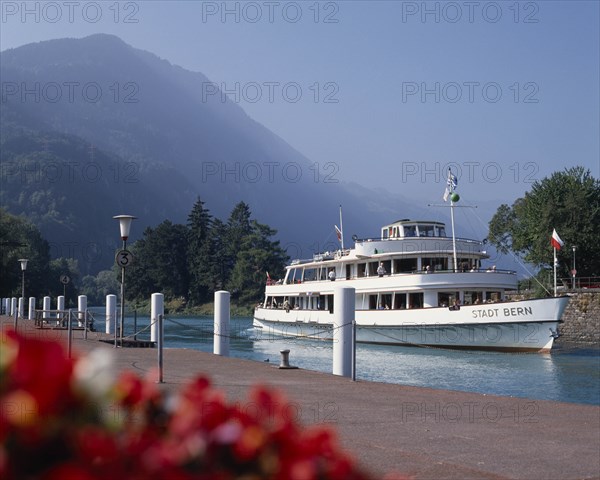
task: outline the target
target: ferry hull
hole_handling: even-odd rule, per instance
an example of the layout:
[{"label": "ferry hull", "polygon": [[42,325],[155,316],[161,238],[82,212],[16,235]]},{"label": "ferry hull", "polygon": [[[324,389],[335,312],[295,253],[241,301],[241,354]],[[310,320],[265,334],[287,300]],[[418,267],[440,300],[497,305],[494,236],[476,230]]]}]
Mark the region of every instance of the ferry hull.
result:
[{"label": "ferry hull", "polygon": [[[380,344],[421,346],[460,349],[549,352],[557,335],[558,323],[569,299],[565,297],[479,305],[468,305],[455,312],[445,308],[438,308],[398,311],[356,311],[356,336],[358,342]],[[302,311],[259,308],[255,311],[254,326],[262,331],[262,335],[289,336],[333,340],[333,315],[326,311],[310,310]]]}]

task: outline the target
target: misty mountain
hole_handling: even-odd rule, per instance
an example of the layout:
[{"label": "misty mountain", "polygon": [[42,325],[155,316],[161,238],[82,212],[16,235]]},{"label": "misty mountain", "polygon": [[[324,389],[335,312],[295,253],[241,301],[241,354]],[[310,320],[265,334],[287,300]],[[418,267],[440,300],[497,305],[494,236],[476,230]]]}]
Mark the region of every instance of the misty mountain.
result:
[{"label": "misty mountain", "polygon": [[[316,165],[244,112],[242,108],[222,94],[205,75],[175,66],[151,53],[133,48],[114,36],[101,34],[79,39],[61,39],[26,45],[0,53],[0,74],[2,81],[2,107],[0,126],[2,157],[2,205],[12,213],[25,215],[34,220],[49,240],[60,246],[73,241],[80,247],[96,242],[102,251],[101,260],[85,266],[85,272],[107,268],[112,260],[111,246],[118,247],[118,232],[111,215],[129,213],[139,217],[132,230],[132,239],[140,236],[145,226],[155,225],[165,219],[183,223],[198,195],[214,215],[224,220],[238,200],[250,204],[254,217],[278,230],[278,237],[293,257],[308,257],[316,250],[336,247],[333,225],[339,222],[338,205],[343,204],[346,244],[353,233],[361,237],[377,236],[381,225],[402,218],[446,218],[438,213],[420,209],[398,194],[374,191],[338,180],[339,164]],[[61,165],[61,178],[56,178],[56,165]],[[41,174],[26,174],[37,169]]]}]

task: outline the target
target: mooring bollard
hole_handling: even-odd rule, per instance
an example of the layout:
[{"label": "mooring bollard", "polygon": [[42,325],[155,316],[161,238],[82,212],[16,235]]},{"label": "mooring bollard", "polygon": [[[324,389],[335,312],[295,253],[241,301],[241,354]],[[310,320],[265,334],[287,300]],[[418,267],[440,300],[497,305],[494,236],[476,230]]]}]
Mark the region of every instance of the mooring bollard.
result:
[{"label": "mooring bollard", "polygon": [[18,300],[18,314],[19,318],[24,318],[24,300],[26,300],[22,297],[19,297]]},{"label": "mooring bollard", "polygon": [[106,296],[106,309],[105,314],[106,318],[105,323],[105,333],[109,334],[113,333],[114,326],[116,321],[117,309],[117,298],[115,294],[110,294]]},{"label": "mooring bollard", "polygon": [[65,307],[65,297],[61,295],[62,296],[58,296],[57,301],[57,320],[61,320],[64,324],[64,319],[65,311],[64,313]]},{"label": "mooring bollard", "polygon": [[339,287],[334,290],[333,354],[333,374],[348,377],[352,377],[353,367],[352,365],[354,356],[353,352],[355,347],[353,340],[353,330],[355,318],[355,288]]},{"label": "mooring bollard", "polygon": [[151,342],[157,342],[158,338],[158,325],[159,315],[164,315],[164,295],[161,293],[153,293],[151,296],[151,319],[150,317],[151,325],[150,329],[151,333]]},{"label": "mooring bollard", "polygon": [[87,295],[79,295],[78,298],[78,326],[87,329]]},{"label": "mooring bollard", "polygon": [[49,296],[45,296],[44,298],[43,296],[43,311],[42,318],[43,316],[43,321],[47,321],[50,317],[51,302],[51,298]]},{"label": "mooring bollard", "polygon": [[224,356],[229,356],[229,351],[230,337],[229,333],[230,315],[230,293],[226,291],[217,291],[214,295],[214,319],[213,354]]},{"label": "mooring bollard", "polygon": [[278,368],[281,369],[298,369],[298,367],[296,366],[291,366],[289,363],[289,356],[290,352],[289,348],[284,350],[280,350],[281,357],[280,364]]},{"label": "mooring bollard", "polygon": [[11,300],[11,306],[10,315],[13,316],[14,316],[17,311],[17,299],[16,297],[12,297]]},{"label": "mooring bollard", "polygon": [[34,297],[29,297],[28,310],[28,317],[26,317],[30,320],[34,320],[35,316],[36,298]]}]

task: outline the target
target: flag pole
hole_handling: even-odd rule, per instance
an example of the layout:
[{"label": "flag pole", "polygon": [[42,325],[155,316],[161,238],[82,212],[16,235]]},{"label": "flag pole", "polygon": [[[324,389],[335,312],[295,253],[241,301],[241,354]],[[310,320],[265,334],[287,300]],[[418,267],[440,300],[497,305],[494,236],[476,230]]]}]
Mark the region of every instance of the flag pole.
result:
[{"label": "flag pole", "polygon": [[556,272],[557,262],[556,247],[553,247],[554,259],[554,295],[556,298],[557,294],[557,270]]},{"label": "flag pole", "polygon": [[443,199],[447,201],[448,190],[451,202],[450,204],[451,216],[452,238],[453,252],[453,262],[454,272],[457,272],[458,268],[457,262],[456,243],[455,233],[454,210],[455,203],[453,200],[454,185],[454,181],[452,177],[451,168],[449,168],[448,171],[447,187],[446,194]]},{"label": "flag pole", "polygon": [[340,221],[341,239],[341,246],[342,252],[344,249],[344,235],[343,230],[342,211],[342,207],[340,204],[339,209]]},{"label": "flag pole", "polygon": [[454,213],[454,203],[451,196],[451,202],[450,206],[451,212],[451,220],[452,232],[453,254],[453,258],[454,272],[458,272],[457,262],[456,241],[455,234]]}]

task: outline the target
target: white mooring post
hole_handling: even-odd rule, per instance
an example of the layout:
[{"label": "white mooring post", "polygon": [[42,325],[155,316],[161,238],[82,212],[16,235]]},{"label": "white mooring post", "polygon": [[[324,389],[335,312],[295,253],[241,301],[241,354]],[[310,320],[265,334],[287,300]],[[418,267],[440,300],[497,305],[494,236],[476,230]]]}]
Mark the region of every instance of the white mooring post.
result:
[{"label": "white mooring post", "polygon": [[353,367],[354,349],[353,332],[355,317],[355,288],[339,287],[334,289],[333,352],[333,374],[348,377],[352,377]]},{"label": "white mooring post", "polygon": [[153,342],[158,342],[158,335],[159,315],[164,315],[164,295],[161,293],[153,293],[151,296],[151,336],[150,340]]},{"label": "white mooring post", "polygon": [[36,297],[29,297],[28,310],[28,317],[26,317],[30,320],[34,320],[35,318]]},{"label": "white mooring post", "polygon": [[8,316],[10,312],[10,300],[9,298],[5,298],[3,299],[4,315]]},{"label": "white mooring post", "polygon": [[13,316],[14,316],[17,311],[17,299],[16,297],[12,297],[11,300],[11,304],[10,315]]},{"label": "white mooring post", "polygon": [[24,301],[25,299],[23,297],[19,297],[18,300],[18,314],[19,318],[23,319],[24,317]]},{"label": "white mooring post", "polygon": [[87,320],[87,295],[79,295],[78,298],[78,326],[81,327],[86,326]]},{"label": "white mooring post", "polygon": [[230,324],[230,293],[226,291],[216,291],[214,297],[214,302],[215,306],[214,315],[214,347],[213,352],[218,355],[225,356],[229,356]]},{"label": "white mooring post", "polygon": [[47,321],[50,317],[51,302],[51,298],[49,296],[45,296],[44,298],[43,296],[43,307],[42,305],[43,311],[43,320]]},{"label": "white mooring post", "polygon": [[57,315],[57,319],[62,319],[66,318],[66,314],[64,313],[65,307],[65,296],[60,295],[62,296],[58,296],[57,301],[57,311],[58,311]]},{"label": "white mooring post", "polygon": [[106,296],[106,314],[105,333],[109,334],[113,333],[114,326],[116,321],[117,309],[117,298],[115,294],[110,294]]}]

